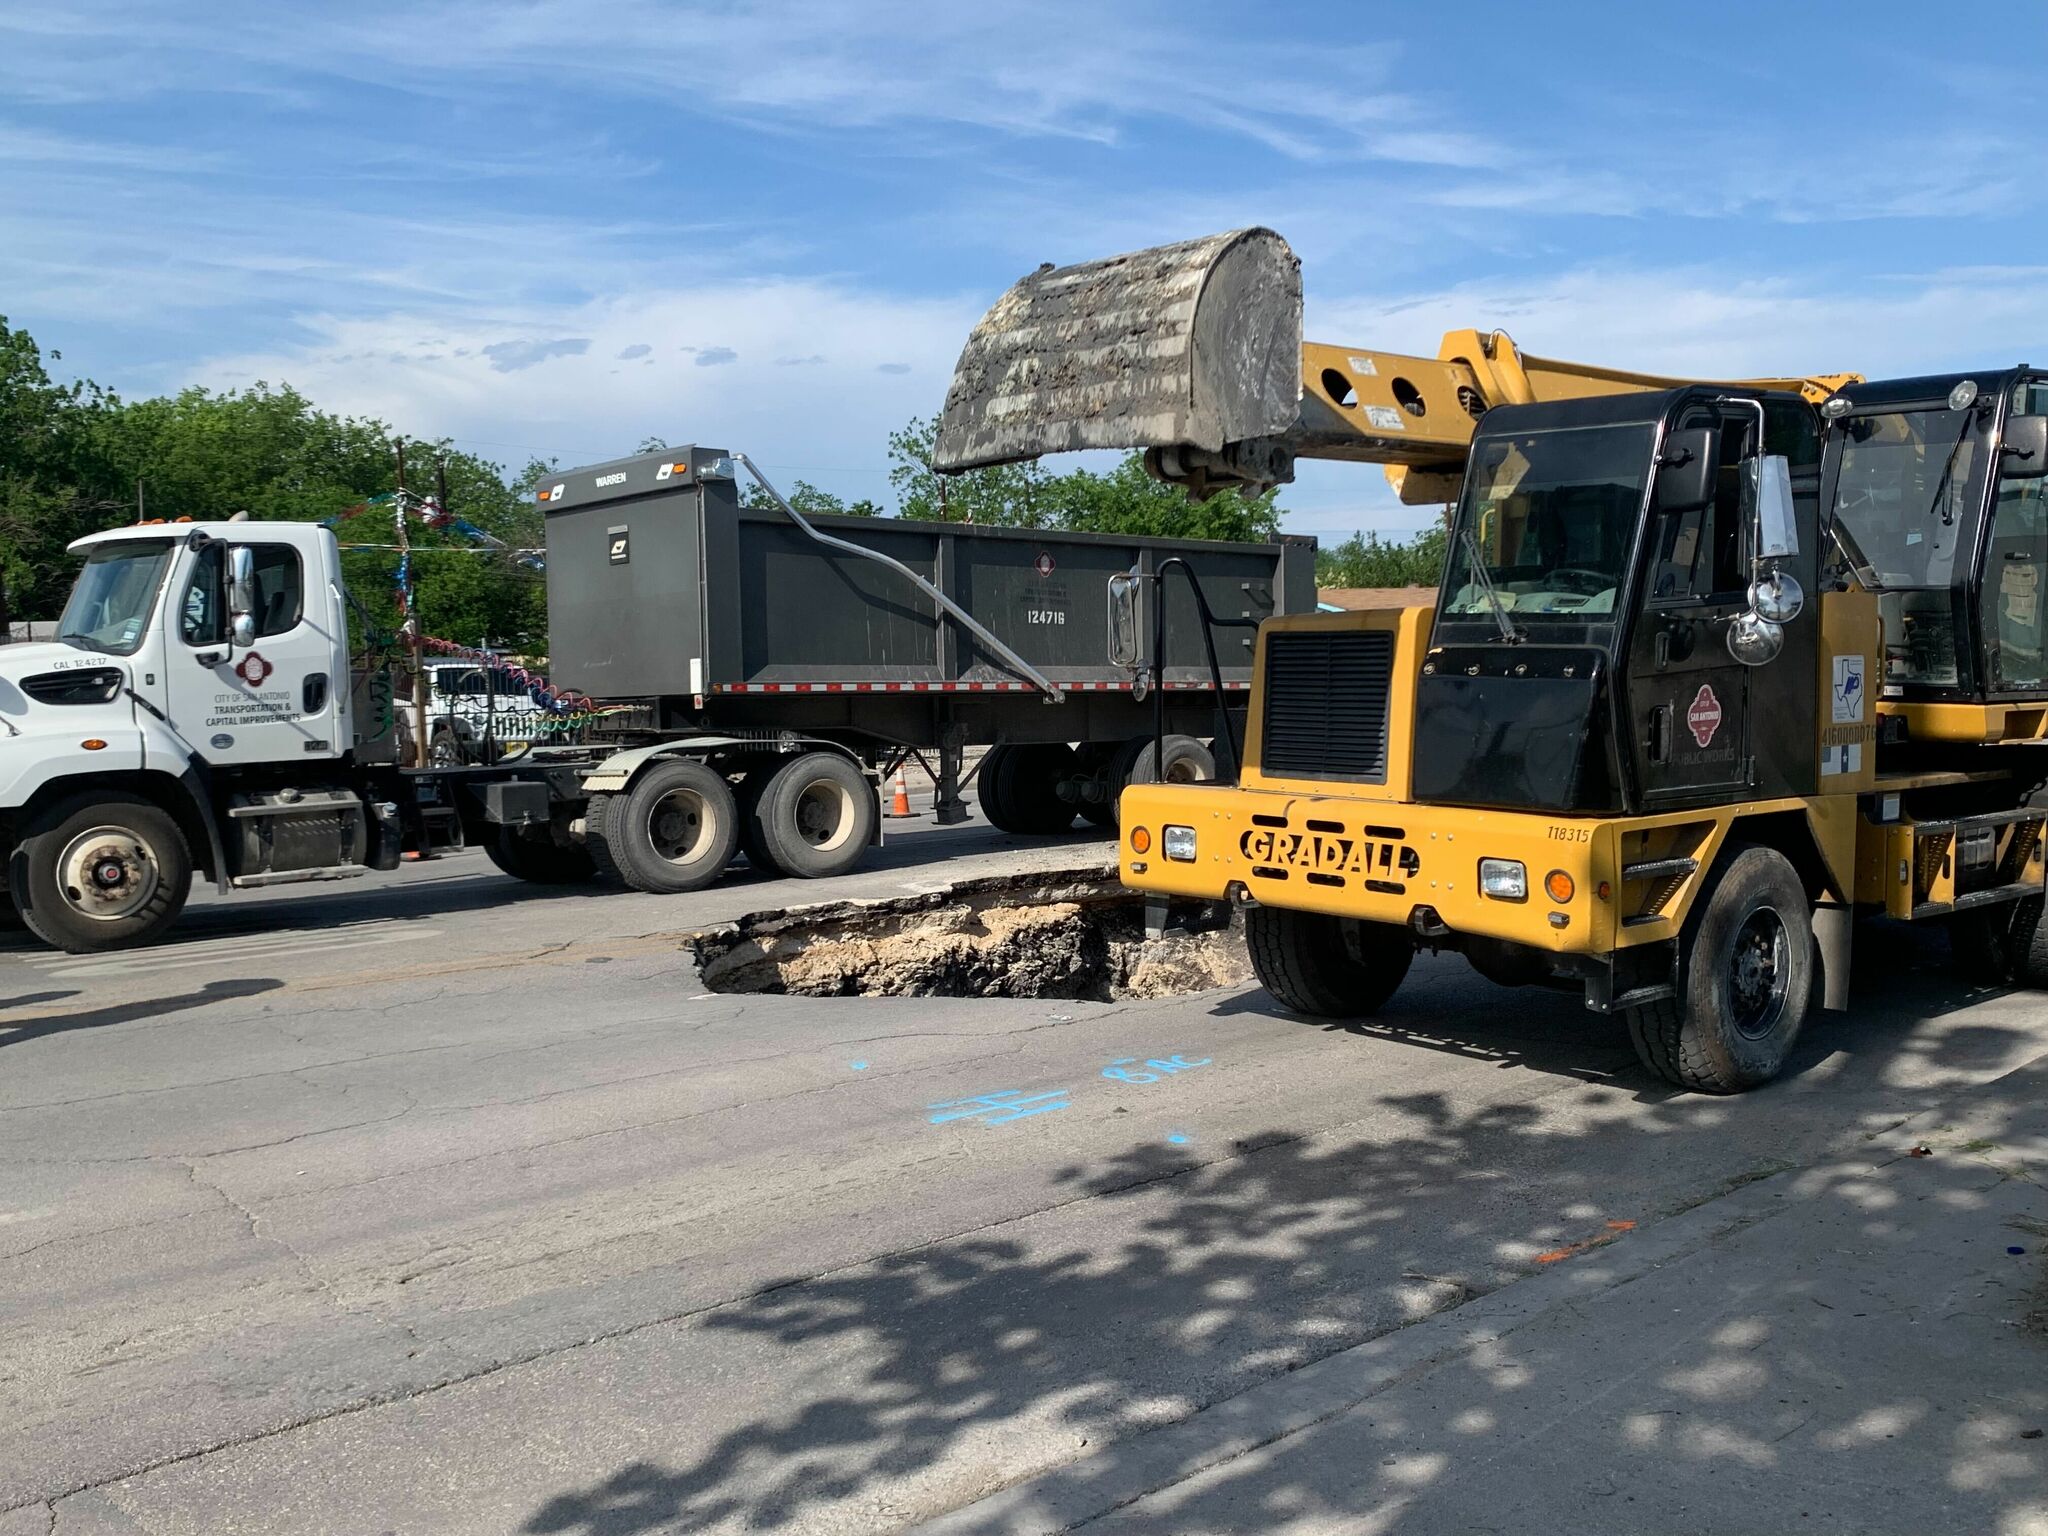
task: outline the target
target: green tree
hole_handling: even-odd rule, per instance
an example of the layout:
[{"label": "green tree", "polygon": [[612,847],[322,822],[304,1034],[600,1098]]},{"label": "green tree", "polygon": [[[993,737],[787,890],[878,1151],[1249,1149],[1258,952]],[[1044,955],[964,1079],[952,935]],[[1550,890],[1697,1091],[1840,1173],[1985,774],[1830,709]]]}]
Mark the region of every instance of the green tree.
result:
[{"label": "green tree", "polygon": [[1414,586],[1434,587],[1441,578],[1447,547],[1447,530],[1440,524],[1420,531],[1404,542],[1384,540],[1376,533],[1354,533],[1349,539],[1318,552],[1317,584],[1325,588],[1392,588]]},{"label": "green tree", "polygon": [[931,468],[936,436],[936,423],[917,417],[889,437],[890,480],[899,498],[899,515],[908,518],[1174,538],[1249,541],[1271,539],[1279,528],[1276,490],[1252,498],[1229,491],[1197,504],[1181,488],[1156,480],[1145,471],[1142,453],[1132,452],[1106,473],[1080,467],[1055,476],[1036,461],[989,467],[943,477]]},{"label": "green tree", "polygon": [[[877,503],[865,498],[849,503],[799,477],[785,494],[791,506],[804,515],[832,515],[875,517],[884,515],[884,510]],[[757,484],[748,481],[742,490],[741,505],[751,508],[774,508],[777,503]]]},{"label": "green tree", "polygon": [[1182,539],[1252,542],[1270,540],[1278,533],[1280,518],[1276,488],[1252,498],[1230,490],[1202,502],[1194,502],[1181,487],[1161,482],[1145,471],[1142,454],[1133,452],[1106,473],[1077,469],[1049,480],[1041,492],[1042,502],[1053,508],[1052,525],[1069,530]]},{"label": "green tree", "polygon": [[944,477],[931,467],[937,434],[937,422],[916,417],[886,439],[890,481],[898,498],[898,515],[910,519],[1038,528],[1055,526],[1054,509],[1040,498],[1049,478],[1036,461],[994,466]]}]

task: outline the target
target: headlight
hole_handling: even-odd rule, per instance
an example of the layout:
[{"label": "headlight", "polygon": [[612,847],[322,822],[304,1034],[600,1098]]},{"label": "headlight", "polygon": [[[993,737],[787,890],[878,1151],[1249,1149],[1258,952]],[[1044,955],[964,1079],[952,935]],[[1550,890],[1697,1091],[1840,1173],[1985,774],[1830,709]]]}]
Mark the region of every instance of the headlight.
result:
[{"label": "headlight", "polygon": [[1527,881],[1525,865],[1519,861],[1487,858],[1479,862],[1479,879],[1482,893],[1491,898],[1516,901],[1527,900]]},{"label": "headlight", "polygon": [[1196,860],[1196,832],[1191,826],[1166,825],[1162,830],[1162,851],[1168,860],[1191,862]]}]

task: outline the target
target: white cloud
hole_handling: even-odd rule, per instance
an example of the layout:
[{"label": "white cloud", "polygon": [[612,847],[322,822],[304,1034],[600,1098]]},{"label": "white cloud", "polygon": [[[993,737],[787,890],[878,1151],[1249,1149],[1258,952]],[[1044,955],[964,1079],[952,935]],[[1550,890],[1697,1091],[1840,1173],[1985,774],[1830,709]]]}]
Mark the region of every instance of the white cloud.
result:
[{"label": "white cloud", "polygon": [[[886,436],[914,415],[931,415],[942,401],[954,360],[979,307],[973,299],[897,300],[821,282],[779,281],[637,291],[557,310],[454,316],[436,309],[363,316],[301,315],[297,325],[315,339],[301,346],[212,358],[186,380],[214,388],[244,387],[253,379],[290,383],[332,411],[377,417],[412,434],[440,437],[515,467],[529,457],[557,457],[566,465],[617,457],[648,436],[742,449],[773,474],[803,478],[847,496],[890,500],[883,459]],[[653,348],[642,367],[617,369],[616,358],[644,341]],[[667,339],[708,334],[724,337],[722,345],[669,344]],[[899,362],[903,372],[877,374],[876,357]],[[796,359],[803,367],[779,366],[770,359]]]}]

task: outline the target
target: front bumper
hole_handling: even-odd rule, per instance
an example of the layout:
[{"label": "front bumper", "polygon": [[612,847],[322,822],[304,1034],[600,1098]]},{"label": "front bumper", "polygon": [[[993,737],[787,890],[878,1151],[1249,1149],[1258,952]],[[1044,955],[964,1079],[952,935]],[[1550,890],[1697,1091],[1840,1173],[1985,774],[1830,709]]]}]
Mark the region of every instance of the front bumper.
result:
[{"label": "front bumper", "polygon": [[[1496,938],[1559,954],[1604,954],[1616,946],[1615,839],[1612,822],[1210,785],[1145,784],[1127,788],[1121,802],[1120,875],[1125,886],[1148,893],[1206,899],[1247,897],[1275,906],[1408,926],[1425,939],[1449,934]],[[1480,859],[1518,860],[1526,870],[1527,895],[1519,900],[1488,897],[1479,888]],[[1169,860],[1163,853],[1165,827],[1193,828],[1196,847],[1193,861]],[[1545,886],[1555,871],[1570,879],[1570,899],[1554,901]],[[1132,840],[1142,827],[1149,848],[1138,854]]]}]

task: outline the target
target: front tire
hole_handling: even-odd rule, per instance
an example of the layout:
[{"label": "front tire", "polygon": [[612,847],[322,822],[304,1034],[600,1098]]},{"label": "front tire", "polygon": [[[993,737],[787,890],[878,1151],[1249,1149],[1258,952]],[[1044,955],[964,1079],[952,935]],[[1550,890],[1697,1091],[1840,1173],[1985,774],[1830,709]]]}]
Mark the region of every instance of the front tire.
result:
[{"label": "front tire", "polygon": [[1704,1093],[1731,1094],[1759,1086],[1780,1074],[1800,1034],[1810,1005],[1815,973],[1811,904],[1797,872],[1783,854],[1764,846],[1737,846],[1731,852],[1688,926],[1683,942],[1678,997],[1629,1011],[1630,1038],[1643,1065],[1677,1086]]},{"label": "front tire", "polygon": [[151,802],[125,795],[99,795],[63,800],[40,815],[15,850],[9,869],[10,893],[25,925],[46,943],[71,953],[91,953],[149,943],[178,917],[189,896],[192,873],[191,851],[173,817]]},{"label": "front tire", "polygon": [[1245,911],[1246,941],[1255,974],[1273,997],[1290,1011],[1315,1017],[1358,1017],[1376,1012],[1395,993],[1413,961],[1414,946],[1405,930],[1395,925],[1261,906]]},{"label": "front tire", "polygon": [[598,868],[636,890],[658,894],[677,894],[701,889],[718,879],[737,852],[739,834],[737,806],[726,778],[701,762],[669,758],[650,765],[624,792],[592,795],[586,817],[588,846]]}]

